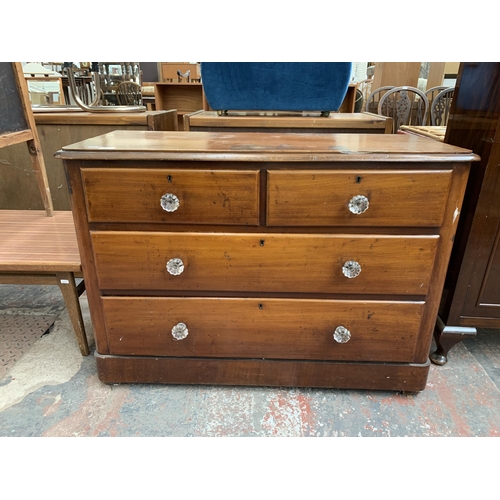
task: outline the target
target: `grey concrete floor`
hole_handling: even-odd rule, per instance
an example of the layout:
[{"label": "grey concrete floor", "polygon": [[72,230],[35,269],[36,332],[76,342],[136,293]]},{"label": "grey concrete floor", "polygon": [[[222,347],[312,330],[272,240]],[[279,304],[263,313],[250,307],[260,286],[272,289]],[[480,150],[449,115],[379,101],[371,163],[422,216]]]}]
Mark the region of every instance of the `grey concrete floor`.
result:
[{"label": "grey concrete floor", "polygon": [[[500,331],[480,330],[477,336],[453,347],[447,365],[440,367],[432,365],[426,389],[419,394],[405,395],[393,392],[279,388],[145,385],[105,385],[98,380],[93,356],[81,357],[58,287],[47,286],[27,286],[1,285],[0,290],[0,314],[54,314],[57,318],[51,332],[38,340],[12,368],[0,383],[0,437],[65,436],[100,436],[187,437],[196,436],[265,437],[270,436],[283,437],[388,436],[457,437],[461,436],[500,437]],[[87,301],[84,294],[80,300],[91,347],[93,340]]]}]

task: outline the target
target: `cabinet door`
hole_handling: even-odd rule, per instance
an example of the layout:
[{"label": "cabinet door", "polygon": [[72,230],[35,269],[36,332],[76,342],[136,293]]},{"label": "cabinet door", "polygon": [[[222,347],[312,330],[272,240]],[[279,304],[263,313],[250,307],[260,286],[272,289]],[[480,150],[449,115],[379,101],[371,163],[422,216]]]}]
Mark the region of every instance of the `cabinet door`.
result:
[{"label": "cabinet door", "polygon": [[443,308],[443,318],[448,325],[500,328],[500,258],[499,243],[500,235],[498,227],[500,223],[500,150],[500,101],[498,90],[498,82],[500,78],[500,62],[471,62],[461,64],[451,111],[446,130],[445,143],[473,150],[481,159],[471,170],[448,273],[449,293]]},{"label": "cabinet door", "polygon": [[[470,274],[468,275],[469,285],[462,312],[462,319],[468,323],[472,321],[475,326],[496,327],[500,326],[500,187],[500,168],[487,170],[469,238],[468,249],[461,269],[470,269]],[[490,157],[490,163],[497,156],[500,162],[500,147],[496,146]],[[483,320],[477,318],[483,318],[485,323],[479,323]],[[491,322],[496,320],[496,326]]]}]

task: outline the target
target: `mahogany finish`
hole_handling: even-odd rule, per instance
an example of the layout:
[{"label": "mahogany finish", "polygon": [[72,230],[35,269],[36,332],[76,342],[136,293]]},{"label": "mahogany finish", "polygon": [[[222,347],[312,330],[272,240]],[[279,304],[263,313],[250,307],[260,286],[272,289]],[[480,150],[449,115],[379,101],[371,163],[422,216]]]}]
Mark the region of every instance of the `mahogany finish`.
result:
[{"label": "mahogany finish", "polygon": [[[89,218],[90,222],[104,222],[108,221],[125,222],[190,223],[211,224],[246,224],[259,225],[258,203],[259,199],[259,171],[241,171],[233,170],[219,171],[196,169],[187,171],[182,169],[115,169],[82,169]],[[179,208],[172,212],[165,211],[158,201],[166,193],[173,193],[179,200]],[[120,183],[114,182],[118,176]]]},{"label": "mahogany finish", "polygon": [[440,321],[436,326],[437,351],[430,358],[438,364],[446,363],[449,349],[464,338],[475,335],[476,327],[500,329],[500,323],[500,169],[500,97],[498,83],[500,79],[500,62],[479,62],[475,63],[461,63],[446,132],[445,143],[451,144],[470,149],[480,156],[481,160],[477,167],[471,172],[459,226],[447,276],[440,312]]},{"label": "mahogany finish", "polygon": [[[230,357],[288,359],[393,361],[412,362],[421,321],[423,302],[340,301],[300,299],[192,298],[153,298],[105,297],[102,302],[107,325],[111,354],[195,357]],[[332,340],[335,327],[349,323],[353,336],[349,342],[339,343]],[[184,341],[176,341],[170,334],[171,328],[180,322],[186,322],[190,333]]]},{"label": "mahogany finish", "polygon": [[[474,158],[468,150],[420,137],[393,134],[381,135],[359,134],[284,134],[250,133],[228,134],[217,132],[183,132],[171,133],[159,131],[134,131],[118,130],[113,132],[81,141],[64,147],[65,154],[60,154],[59,158],[85,159],[97,161],[124,160],[209,161],[220,167],[220,162],[231,160],[239,162],[279,162],[290,161],[314,164],[317,169],[321,162],[329,161],[342,162],[397,162],[401,161],[420,164],[417,168],[422,169],[422,162],[437,162],[470,161]],[[123,163],[106,163],[106,168],[123,168]],[[177,163],[176,168],[182,168],[181,164]]]},{"label": "mahogany finish", "polygon": [[[412,136],[242,133],[236,134],[192,132],[133,134],[117,132],[66,147],[57,154],[65,163],[72,192],[72,202],[95,335],[99,378],[106,383],[134,382],[261,385],[423,391],[429,367],[428,355],[442,287],[471,162],[477,159],[470,151]],[[349,208],[350,186],[367,188],[362,192],[369,200],[368,210],[357,215],[341,213]],[[161,213],[160,198],[176,184],[180,206],[172,212]],[[416,213],[420,196],[422,219]],[[332,217],[323,207],[330,202]]]},{"label": "mahogany finish", "polygon": [[194,358],[122,356],[96,354],[97,367],[100,380],[108,384],[123,383],[141,383],[219,385],[229,385],[289,387],[307,387],[415,392],[425,390],[429,368],[429,360],[423,364],[403,363],[374,363],[289,360]]},{"label": "mahogany finish", "polygon": [[[382,171],[364,170],[335,172],[294,170],[296,171],[273,171],[268,173],[268,225],[299,226],[323,225],[388,226],[438,226],[442,223],[452,171]],[[352,198],[361,195],[366,196],[370,204],[365,212],[357,214],[350,211],[348,205]]]},{"label": "mahogany finish", "polygon": [[[424,236],[346,235],[270,234],[186,233],[93,231],[91,237],[100,289],[131,289],[131,282],[136,290],[175,290],[280,292],[290,290],[302,293],[383,293],[387,290],[400,295],[419,295],[427,292],[431,279],[431,273],[439,238],[433,235]],[[343,263],[354,260],[360,263],[362,272],[355,278],[347,278],[342,271]],[[181,275],[170,275],[165,267],[171,258],[180,258],[185,265]]]},{"label": "mahogany finish", "polygon": [[314,113],[258,112],[232,111],[225,115],[219,116],[216,111],[206,111],[201,110],[184,115],[184,131],[213,132],[259,132],[282,133],[342,133],[389,134],[393,132],[393,119],[370,113],[358,113],[350,112],[332,113],[327,117]]}]

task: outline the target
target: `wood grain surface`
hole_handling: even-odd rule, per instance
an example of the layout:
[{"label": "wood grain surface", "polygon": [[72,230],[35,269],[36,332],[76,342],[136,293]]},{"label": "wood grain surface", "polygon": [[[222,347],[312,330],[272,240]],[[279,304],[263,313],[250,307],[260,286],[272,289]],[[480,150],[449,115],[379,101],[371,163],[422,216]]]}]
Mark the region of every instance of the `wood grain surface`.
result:
[{"label": "wood grain surface", "polygon": [[[232,357],[292,359],[386,361],[411,362],[418,338],[423,302],[366,302],[319,300],[266,299],[172,298],[129,298],[103,297],[103,307],[111,354],[130,355]],[[350,341],[343,343],[335,342],[333,335],[337,326],[343,326],[351,332]],[[180,321],[186,325],[189,333],[185,339],[175,340],[170,331]]]},{"label": "wood grain surface", "polygon": [[[257,225],[259,221],[259,172],[255,170],[240,171],[232,170],[217,171],[200,169],[184,170],[175,168],[167,169],[82,169],[89,221],[94,222],[98,221],[178,223],[223,224],[250,224]],[[179,200],[179,208],[173,212],[168,212],[162,209],[160,203],[161,197],[167,193],[173,193]]]},{"label": "wood grain surface", "polygon": [[60,158],[70,158],[72,152],[108,152],[118,159],[123,156],[116,153],[136,152],[151,153],[155,155],[162,153],[182,153],[186,154],[201,153],[208,155],[216,153],[231,153],[243,156],[257,152],[264,162],[268,155],[283,154],[287,155],[300,154],[310,161],[315,154],[328,154],[337,157],[337,161],[344,161],[347,155],[363,155],[366,162],[371,154],[379,154],[406,155],[407,162],[413,156],[419,161],[427,155],[441,155],[435,159],[441,161],[450,159],[447,155],[463,161],[465,156],[471,160],[475,157],[468,150],[409,134],[271,134],[263,132],[247,133],[201,132],[151,132],[118,130],[114,132],[66,146],[60,154]]},{"label": "wood grain surface", "polygon": [[47,217],[45,211],[36,211],[0,210],[0,271],[31,271],[35,272],[48,271],[60,271],[77,272],[81,271],[80,259],[72,213],[68,211],[56,211],[52,217]]},{"label": "wood grain surface", "polygon": [[423,364],[342,362],[284,360],[197,358],[111,356],[96,354],[96,359],[99,379],[105,383],[205,384],[284,387],[306,387],[417,392],[425,389],[429,370],[429,361]]},{"label": "wood grain surface", "polygon": [[[333,172],[329,171],[279,171],[269,171],[267,175],[268,183],[267,224],[279,226],[321,226],[325,225],[392,226],[438,226],[442,223],[451,177],[452,170],[443,171],[378,171],[368,170]],[[352,214],[348,206],[351,199],[358,195],[364,195],[369,201],[368,209],[362,214]]]},{"label": "wood grain surface", "polygon": [[316,113],[254,112],[232,111],[227,115],[220,116],[214,111],[201,111],[184,115],[184,130],[201,131],[239,131],[243,130],[254,131],[266,131],[273,132],[286,130],[295,131],[325,132],[336,133],[347,129],[352,133],[386,133],[388,120],[392,128],[392,119],[382,116],[369,113],[332,113],[327,117],[323,117]]},{"label": "wood grain surface", "polygon": [[[93,231],[91,236],[100,289],[189,290],[204,290],[324,293],[383,293],[425,295],[429,286],[439,236],[338,235],[205,233],[182,233]],[[362,271],[356,278],[346,278],[341,271],[344,263],[352,260],[360,263]],[[175,257],[183,260],[185,272],[176,276],[169,274],[166,268],[167,262]]]}]

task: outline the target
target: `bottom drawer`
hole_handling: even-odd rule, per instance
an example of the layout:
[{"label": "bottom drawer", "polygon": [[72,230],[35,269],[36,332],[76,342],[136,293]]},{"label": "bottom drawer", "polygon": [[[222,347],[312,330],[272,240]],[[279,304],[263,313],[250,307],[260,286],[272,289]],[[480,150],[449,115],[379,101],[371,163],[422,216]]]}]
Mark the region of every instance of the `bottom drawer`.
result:
[{"label": "bottom drawer", "polygon": [[424,306],[424,302],[360,301],[296,299],[214,298],[174,298],[104,297],[102,301],[110,351],[114,355],[238,358],[294,359],[299,360],[346,360],[412,362],[418,339]]}]

